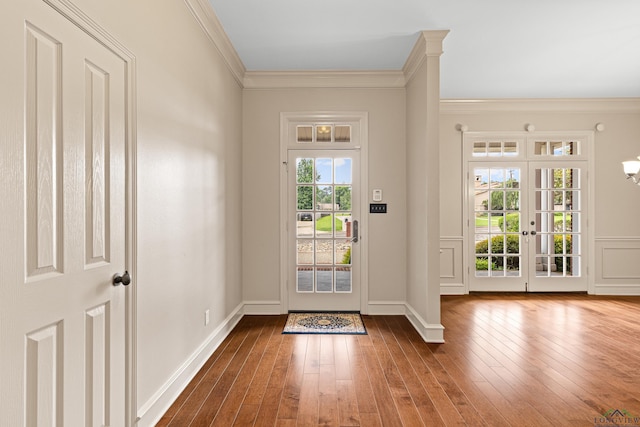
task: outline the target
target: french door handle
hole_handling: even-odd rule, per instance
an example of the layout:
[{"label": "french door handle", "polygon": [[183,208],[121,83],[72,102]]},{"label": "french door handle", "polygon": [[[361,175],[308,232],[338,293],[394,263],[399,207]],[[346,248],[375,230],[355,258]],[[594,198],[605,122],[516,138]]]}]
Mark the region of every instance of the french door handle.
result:
[{"label": "french door handle", "polygon": [[359,239],[359,229],[358,222],[359,221],[355,220],[351,223],[353,224],[352,227],[353,236],[350,240],[350,242],[357,243]]},{"label": "french door handle", "polygon": [[529,235],[528,234],[528,231],[522,231],[522,235],[525,236]]},{"label": "french door handle", "polygon": [[536,235],[538,233],[534,230],[533,230],[529,233],[532,235]]}]

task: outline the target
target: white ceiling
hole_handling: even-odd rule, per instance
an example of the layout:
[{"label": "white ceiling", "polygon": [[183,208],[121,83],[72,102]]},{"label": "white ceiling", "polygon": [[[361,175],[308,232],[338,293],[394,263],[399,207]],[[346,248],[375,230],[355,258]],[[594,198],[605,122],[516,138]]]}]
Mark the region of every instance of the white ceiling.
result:
[{"label": "white ceiling", "polygon": [[248,71],[330,70],[401,70],[421,30],[451,30],[444,42],[444,53],[441,59],[441,98],[555,98],[640,97],[640,0],[314,0],[209,0]]}]

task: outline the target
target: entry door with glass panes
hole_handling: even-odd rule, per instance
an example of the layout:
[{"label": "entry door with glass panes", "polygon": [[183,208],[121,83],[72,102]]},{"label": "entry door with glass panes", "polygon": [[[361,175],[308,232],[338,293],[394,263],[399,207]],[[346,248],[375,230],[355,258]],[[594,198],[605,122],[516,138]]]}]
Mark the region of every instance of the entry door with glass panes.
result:
[{"label": "entry door with glass panes", "polygon": [[359,202],[359,152],[355,150],[290,150],[288,156],[288,215],[289,257],[288,288],[289,310],[360,310],[360,287],[358,270],[359,252],[358,234]]},{"label": "entry door with glass panes", "polygon": [[[587,290],[585,234],[586,230],[587,189],[586,182],[587,161],[572,160],[571,155],[579,144],[575,141],[562,141],[532,140],[529,158],[547,158],[543,161],[514,161],[504,154],[494,161],[472,161],[468,162],[469,180],[469,255],[469,291],[559,292]],[[502,143],[503,151],[507,144]]]}]

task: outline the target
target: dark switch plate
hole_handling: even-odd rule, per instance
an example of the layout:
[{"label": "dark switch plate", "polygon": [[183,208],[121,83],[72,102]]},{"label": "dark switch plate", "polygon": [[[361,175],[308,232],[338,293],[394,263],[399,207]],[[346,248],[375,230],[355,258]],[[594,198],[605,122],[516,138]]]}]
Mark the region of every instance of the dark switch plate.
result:
[{"label": "dark switch plate", "polygon": [[370,213],[387,213],[387,204],[385,203],[371,203],[370,206]]}]

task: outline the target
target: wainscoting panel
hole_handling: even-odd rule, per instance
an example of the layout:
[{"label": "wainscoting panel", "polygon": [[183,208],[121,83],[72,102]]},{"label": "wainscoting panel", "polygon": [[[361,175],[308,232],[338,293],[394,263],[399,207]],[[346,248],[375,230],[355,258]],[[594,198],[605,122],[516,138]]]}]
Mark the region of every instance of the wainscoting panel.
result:
[{"label": "wainscoting panel", "polygon": [[636,237],[604,237],[600,238],[596,238],[595,247],[595,257],[596,261],[595,270],[595,286],[594,293],[602,295],[640,295],[640,238]]},{"label": "wainscoting panel", "polygon": [[449,236],[440,238],[440,273],[441,295],[458,295],[467,293],[464,283],[463,270],[463,236]]}]

